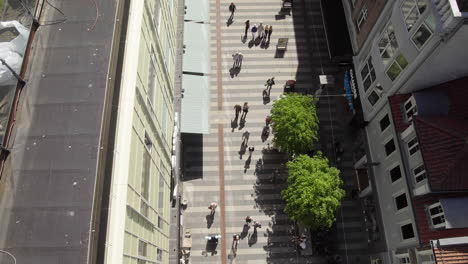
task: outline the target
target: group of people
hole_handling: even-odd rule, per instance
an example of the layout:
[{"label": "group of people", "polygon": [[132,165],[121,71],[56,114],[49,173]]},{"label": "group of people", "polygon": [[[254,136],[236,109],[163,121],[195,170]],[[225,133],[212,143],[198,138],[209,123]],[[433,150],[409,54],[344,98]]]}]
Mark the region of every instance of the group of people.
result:
[{"label": "group of people", "polygon": [[246,37],[249,30],[249,28],[252,34],[252,40],[256,40],[257,35],[260,40],[270,42],[271,35],[273,31],[273,26],[269,25],[268,24],[264,26],[261,22],[257,27],[257,24],[254,24],[250,29],[250,20],[246,20],[245,25],[245,32],[244,36]]},{"label": "group of people", "polygon": [[241,119],[245,119],[247,114],[249,110],[249,107],[248,102],[244,102],[243,106],[241,106],[238,104],[237,103],[234,107],[235,111],[235,119],[238,119],[239,115],[241,111],[243,112],[241,116]]},{"label": "group of people", "polygon": [[238,52],[237,52],[233,54],[232,53],[233,61],[234,61],[233,68],[241,68],[243,59],[243,57],[242,53]]}]

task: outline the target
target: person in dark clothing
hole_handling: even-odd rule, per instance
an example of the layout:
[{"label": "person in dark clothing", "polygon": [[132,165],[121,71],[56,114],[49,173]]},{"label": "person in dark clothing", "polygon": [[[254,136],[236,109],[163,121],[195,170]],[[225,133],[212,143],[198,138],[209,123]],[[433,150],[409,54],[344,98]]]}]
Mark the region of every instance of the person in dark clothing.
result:
[{"label": "person in dark clothing", "polygon": [[245,119],[247,114],[249,110],[249,107],[247,102],[245,102],[243,106],[243,113],[241,117],[241,119]]},{"label": "person in dark clothing", "polygon": [[267,33],[268,37],[268,42],[270,42],[270,38],[272,33],[272,26],[270,25]]},{"label": "person in dark clothing", "polygon": [[244,36],[247,37],[247,33],[250,27],[250,22],[248,19],[245,23],[245,32]]},{"label": "person in dark clothing", "polygon": [[230,16],[231,20],[234,16],[234,15],[236,8],[235,4],[232,2],[231,3],[229,7],[229,11],[231,12],[231,18]]},{"label": "person in dark clothing", "polygon": [[237,103],[234,107],[235,111],[235,118],[237,119],[239,115],[240,111],[241,113],[242,107],[238,104]]},{"label": "person in dark clothing", "polygon": [[275,84],[274,77],[271,78],[267,80],[265,85],[266,87],[267,90],[268,88],[268,93],[269,93],[272,87],[272,85],[274,85]]}]

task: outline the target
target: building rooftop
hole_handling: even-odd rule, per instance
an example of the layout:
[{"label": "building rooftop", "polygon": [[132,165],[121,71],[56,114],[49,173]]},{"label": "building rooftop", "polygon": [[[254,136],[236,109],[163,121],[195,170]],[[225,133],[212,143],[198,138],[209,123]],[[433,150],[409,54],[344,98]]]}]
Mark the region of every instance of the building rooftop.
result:
[{"label": "building rooftop", "polygon": [[[57,24],[39,27],[34,39],[25,78],[27,82],[21,95],[10,146],[11,151],[1,175],[0,190],[0,248],[14,255],[18,263],[78,264],[93,263],[93,251],[99,230],[95,229],[99,216],[100,188],[100,176],[102,154],[107,150],[106,141],[103,131],[109,115],[105,112],[110,90],[109,86],[113,83],[111,56],[114,43],[114,28],[116,24],[116,4],[120,1],[101,1],[98,7],[91,2],[84,4],[80,1],[61,1],[53,4],[67,16],[67,21]],[[56,21],[60,14],[46,4],[40,22]],[[13,263],[6,254],[0,254],[0,263]]]},{"label": "building rooftop", "polygon": [[468,237],[453,237],[455,238],[444,239],[440,239],[432,241],[433,249],[436,263],[451,264],[457,264],[468,263],[468,240],[467,242]]}]

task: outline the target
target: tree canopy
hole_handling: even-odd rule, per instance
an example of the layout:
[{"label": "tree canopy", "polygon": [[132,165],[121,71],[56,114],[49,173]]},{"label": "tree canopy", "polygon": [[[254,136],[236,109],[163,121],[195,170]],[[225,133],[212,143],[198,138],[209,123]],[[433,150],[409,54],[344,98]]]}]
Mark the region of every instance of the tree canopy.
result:
[{"label": "tree canopy", "polygon": [[306,155],[299,155],[295,160],[287,162],[288,173],[287,188],[281,192],[282,197],[286,202],[285,211],[290,218],[298,222],[315,230],[319,228],[330,228],[336,220],[335,214],[345,193],[342,187],[343,183],[339,176],[340,171],[334,167],[330,167],[328,159],[320,152],[312,158]]},{"label": "tree canopy", "polygon": [[282,151],[286,152],[293,155],[296,154],[305,153],[313,149],[313,145],[318,139],[318,127],[319,121],[317,115],[313,97],[311,96],[296,94],[285,94],[282,98],[274,102],[271,112],[271,116],[274,139],[273,140],[274,144]]}]

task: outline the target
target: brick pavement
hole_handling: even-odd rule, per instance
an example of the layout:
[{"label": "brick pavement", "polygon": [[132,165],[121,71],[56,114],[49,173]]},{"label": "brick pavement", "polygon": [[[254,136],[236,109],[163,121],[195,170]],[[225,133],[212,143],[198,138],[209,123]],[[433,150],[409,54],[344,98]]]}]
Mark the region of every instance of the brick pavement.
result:
[{"label": "brick pavement", "polygon": [[[184,228],[190,228],[193,235],[193,245],[190,261],[194,263],[324,263],[324,259],[313,255],[299,254],[290,242],[293,224],[282,211],[284,204],[279,195],[281,189],[285,187],[285,175],[282,171],[276,172],[287,159],[284,155],[267,149],[272,137],[263,142],[261,138],[261,132],[273,101],[282,93],[282,87],[287,79],[296,79],[301,90],[311,92],[318,87],[318,73],[338,71],[328,61],[325,38],[321,22],[319,1],[311,1],[304,4],[296,3],[291,16],[279,17],[280,0],[235,0],[237,8],[233,24],[228,27],[225,23],[229,16],[228,6],[231,1],[211,0],[210,10],[211,16],[211,70],[210,133],[201,137],[193,135],[184,137],[185,180],[182,192],[189,203],[183,217]],[[364,250],[360,229],[361,223],[354,202],[347,199],[343,206],[342,214],[346,224],[338,224],[336,247],[340,254],[349,259]],[[247,34],[247,41],[242,42],[245,19],[250,19],[251,25],[260,23],[274,25],[269,47],[248,44],[252,35]],[[319,101],[319,115],[323,120],[321,130],[329,132],[330,128],[341,133],[336,115],[338,100]],[[250,109],[243,127],[233,123],[234,114],[233,105],[249,101]],[[232,62],[231,54],[238,51],[245,55],[242,67],[237,76],[230,77]],[[275,58],[275,46],[279,37],[289,37],[288,49],[282,58]],[[224,234],[215,252],[207,252],[206,234]],[[250,131],[249,146],[255,146],[255,150],[250,156],[248,149],[241,159],[239,154],[243,132]],[[265,81],[274,75],[276,83],[271,90],[271,101],[262,101],[262,94]],[[262,229],[243,230],[244,219],[248,215],[262,224]],[[211,224],[207,207],[213,201],[221,203]],[[231,247],[233,234],[240,234],[242,238],[235,255]],[[353,165],[346,154],[342,169],[347,172]],[[346,184],[352,189],[350,180],[354,172],[349,171],[345,177]],[[344,242],[343,230],[348,234],[347,243]]]}]

